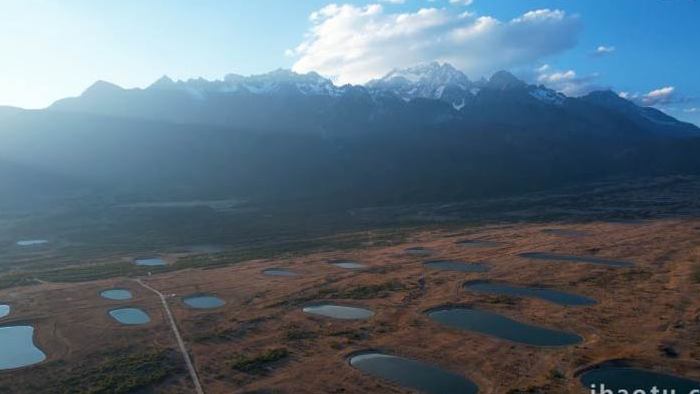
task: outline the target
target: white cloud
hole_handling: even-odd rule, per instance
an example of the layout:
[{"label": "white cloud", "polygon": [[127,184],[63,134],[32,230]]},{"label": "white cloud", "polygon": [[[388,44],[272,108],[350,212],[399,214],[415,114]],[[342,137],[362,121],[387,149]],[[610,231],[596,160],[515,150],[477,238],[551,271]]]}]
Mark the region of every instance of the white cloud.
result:
[{"label": "white cloud", "polygon": [[404,4],[406,0],[380,0],[381,2],[393,4]]},{"label": "white cloud", "polygon": [[657,89],[651,91],[645,95],[645,99],[650,100],[668,100],[673,94],[676,88],[672,86],[668,86]]},{"label": "white cloud", "polygon": [[448,8],[425,8],[409,13],[389,13],[379,4],[360,6],[331,4],[311,14],[310,18],[311,26],[302,42],[288,54],[299,57],[292,68],[298,72],[316,71],[331,78],[338,83],[362,83],[382,76],[393,69],[433,61],[448,62],[475,78],[502,69],[531,64],[549,55],[556,54],[574,46],[581,27],[578,17],[567,15],[564,11],[547,9],[531,11],[506,22],[489,16],[477,16]]},{"label": "white cloud", "polygon": [[449,0],[450,4],[457,5],[468,6],[472,4],[474,0]]},{"label": "white cloud", "polygon": [[676,97],[675,91],[675,87],[671,86],[667,86],[652,90],[645,94],[625,92],[620,92],[619,96],[628,100],[630,100],[640,105],[649,106],[661,106],[673,103],[685,102],[689,99]]},{"label": "white cloud", "polygon": [[617,50],[614,46],[606,46],[602,45],[597,47],[595,51],[594,50],[593,55],[598,56],[603,56],[611,54]]},{"label": "white cloud", "polygon": [[579,96],[601,88],[601,87],[593,83],[599,75],[595,74],[580,76],[573,70],[554,70],[549,64],[545,64],[535,69],[534,79],[536,83],[541,84],[549,88],[563,93],[569,96]]},{"label": "white cloud", "polygon": [[687,108],[683,110],[684,112],[689,113],[696,113],[700,112],[700,108],[696,107],[690,107],[692,108]]}]

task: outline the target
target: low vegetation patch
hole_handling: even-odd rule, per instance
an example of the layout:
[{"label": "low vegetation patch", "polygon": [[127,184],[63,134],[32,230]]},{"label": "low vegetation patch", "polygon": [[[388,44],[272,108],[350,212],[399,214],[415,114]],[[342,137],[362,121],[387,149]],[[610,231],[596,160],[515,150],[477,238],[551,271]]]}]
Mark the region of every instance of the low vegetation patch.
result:
[{"label": "low vegetation patch", "polygon": [[113,263],[94,265],[89,265],[65,268],[54,270],[39,272],[34,275],[39,279],[51,282],[79,282],[103,279],[120,276],[128,276],[136,274],[142,274],[148,271],[158,271],[159,267],[137,267],[128,262]]},{"label": "low vegetation patch", "polygon": [[317,337],[317,333],[298,327],[291,327],[287,329],[285,336],[287,340],[292,341],[297,341],[304,340],[313,339]]},{"label": "low vegetation patch", "polygon": [[394,280],[379,284],[358,286],[345,290],[339,291],[331,295],[331,298],[356,299],[364,299],[383,298],[388,296],[394,292],[404,290],[406,288],[401,282]]},{"label": "low vegetation patch", "polygon": [[700,284],[700,263],[696,263],[693,267],[692,276],[693,283]]},{"label": "low vegetation patch", "polygon": [[406,286],[399,281],[394,280],[383,283],[371,285],[364,285],[343,289],[324,288],[319,290],[314,294],[297,298],[290,302],[298,304],[320,299],[351,299],[360,300],[382,298],[387,297],[393,292],[405,290]]},{"label": "low vegetation patch", "polygon": [[53,393],[128,393],[146,389],[164,380],[178,369],[171,351],[167,350],[161,351],[154,351],[124,354],[110,353],[98,356],[105,362],[97,363],[87,363],[71,370],[66,377],[51,385]]},{"label": "low vegetation patch", "polygon": [[255,319],[246,321],[238,322],[235,327],[225,328],[221,328],[214,330],[201,333],[192,337],[193,342],[225,342],[237,340],[245,338],[250,333],[258,329],[259,327],[266,319],[262,318]]},{"label": "low vegetation patch", "polygon": [[0,289],[22,286],[31,285],[38,283],[35,279],[24,273],[11,273],[0,276]]},{"label": "low vegetation patch", "polygon": [[349,330],[332,332],[330,335],[336,337],[344,337],[352,341],[360,341],[365,340],[369,338],[369,332],[365,329],[361,329],[357,330]]},{"label": "low vegetation patch", "polygon": [[253,374],[261,373],[269,369],[272,364],[287,358],[290,354],[286,348],[275,348],[256,355],[236,354],[228,360],[228,365],[233,369],[243,372]]}]

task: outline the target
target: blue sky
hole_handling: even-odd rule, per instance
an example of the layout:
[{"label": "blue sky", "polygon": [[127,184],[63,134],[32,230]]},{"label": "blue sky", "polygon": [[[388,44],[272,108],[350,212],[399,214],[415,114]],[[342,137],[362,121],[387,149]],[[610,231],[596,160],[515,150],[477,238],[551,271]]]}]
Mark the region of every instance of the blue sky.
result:
[{"label": "blue sky", "polygon": [[675,116],[700,123],[700,27],[700,0],[391,0],[331,2],[323,0],[292,1],[288,0],[119,0],[0,0],[0,104],[32,108],[44,107],[60,97],[77,95],[99,78],[127,87],[143,87],[165,74],[180,80],[193,77],[220,78],[227,73],[254,74],[281,68],[293,68],[299,72],[315,70],[339,82],[359,83],[392,69],[430,60],[449,61],[475,79],[502,68],[509,69],[522,77],[576,95],[597,88],[611,88],[640,103],[660,107]]}]

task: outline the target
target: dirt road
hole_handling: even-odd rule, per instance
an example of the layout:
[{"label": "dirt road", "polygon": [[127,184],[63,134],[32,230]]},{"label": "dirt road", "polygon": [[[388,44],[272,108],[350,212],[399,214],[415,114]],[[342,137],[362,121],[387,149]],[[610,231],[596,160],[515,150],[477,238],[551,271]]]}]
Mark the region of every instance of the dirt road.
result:
[{"label": "dirt road", "polygon": [[204,394],[203,390],[194,367],[189,356],[187,349],[182,339],[171,311],[164,295],[154,288],[146,284],[139,279],[136,279],[136,283],[158,295],[162,303],[170,323],[172,330],[175,335],[177,342],[186,364],[194,384],[197,394]]}]

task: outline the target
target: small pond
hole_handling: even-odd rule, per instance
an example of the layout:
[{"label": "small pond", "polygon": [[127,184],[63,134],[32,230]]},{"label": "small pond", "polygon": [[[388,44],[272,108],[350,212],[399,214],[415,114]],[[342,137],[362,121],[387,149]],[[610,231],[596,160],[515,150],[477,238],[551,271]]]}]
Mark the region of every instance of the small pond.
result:
[{"label": "small pond", "polygon": [[18,241],[15,243],[19,246],[27,247],[28,246],[34,246],[46,244],[48,243],[48,240],[44,240],[39,239],[35,240],[24,240]]},{"label": "small pond", "polygon": [[455,242],[456,244],[464,247],[475,248],[489,248],[496,247],[500,245],[500,243],[494,241],[480,240],[463,239]]},{"label": "small pond", "polygon": [[347,306],[332,304],[318,304],[309,306],[303,308],[303,312],[316,315],[338,319],[348,320],[367,319],[373,316],[374,312],[368,309],[357,307]]},{"label": "small pond", "polygon": [[464,289],[471,291],[494,294],[500,294],[517,297],[527,297],[540,299],[560,305],[567,306],[583,306],[596,304],[595,300],[584,296],[541,287],[531,287],[515,286],[504,283],[484,281],[473,281],[465,283]]},{"label": "small pond", "polygon": [[700,390],[700,382],[691,380],[684,378],[645,370],[632,368],[611,366],[611,367],[602,366],[583,373],[580,378],[582,385],[588,389],[593,390],[592,385],[595,385],[595,392],[600,393],[603,384],[605,390],[611,390],[615,393],[624,392],[632,393],[636,390],[644,390],[644,393],[651,393],[654,386],[659,390],[658,393],[665,393],[670,394],[674,389],[676,394],[686,393],[690,393],[694,390]]},{"label": "small pond", "polygon": [[33,338],[35,329],[31,326],[4,326],[0,328],[0,370],[4,370],[24,367],[38,363],[46,359],[46,355],[35,345]]},{"label": "small pond", "polygon": [[289,277],[298,276],[299,274],[293,271],[287,269],[279,268],[271,268],[263,270],[263,274],[265,275],[272,276],[278,276]]},{"label": "small pond", "polygon": [[580,343],[583,339],[575,334],[518,322],[497,313],[465,307],[449,307],[439,308],[426,312],[432,320],[450,327],[480,333],[515,342],[541,347],[562,346]]},{"label": "small pond", "polygon": [[0,304],[0,319],[9,315],[11,309],[9,305],[4,304]]},{"label": "small pond", "polygon": [[100,294],[103,298],[111,300],[118,300],[116,301],[128,300],[132,298],[132,294],[129,290],[125,289],[109,289],[101,292]]},{"label": "small pond", "polygon": [[443,260],[434,260],[422,263],[427,268],[440,270],[447,271],[470,272],[484,272],[488,271],[488,266],[483,263],[468,263],[459,261]]},{"label": "small pond", "polygon": [[478,392],[478,386],[463,376],[453,373],[423,362],[373,351],[368,351],[351,356],[349,360],[350,365],[368,374],[420,392],[432,394],[458,393],[463,394],[474,394]]},{"label": "small pond", "polygon": [[114,309],[109,311],[109,315],[116,320],[121,323],[127,325],[142,325],[146,324],[150,322],[150,318],[148,314],[144,311],[138,308],[129,307],[125,308]]},{"label": "small pond", "polygon": [[155,257],[151,258],[143,258],[135,259],[134,263],[137,265],[142,266],[165,266],[166,262],[162,259],[158,257]]},{"label": "small pond", "polygon": [[329,263],[335,266],[346,269],[361,269],[366,267],[365,265],[355,261],[351,260],[333,260],[329,261]]},{"label": "small pond", "polygon": [[211,309],[221,307],[226,303],[220,298],[212,295],[202,294],[197,294],[199,295],[194,295],[183,298],[183,302],[188,306],[192,308],[199,309]]},{"label": "small pond", "polygon": [[610,266],[611,267],[630,267],[634,265],[633,263],[625,261],[608,259],[591,256],[580,256],[559,254],[542,252],[529,252],[519,254],[520,257],[537,260],[582,263]]},{"label": "small pond", "polygon": [[423,247],[413,247],[403,250],[408,254],[418,256],[426,256],[432,254],[432,252],[430,249]]}]

